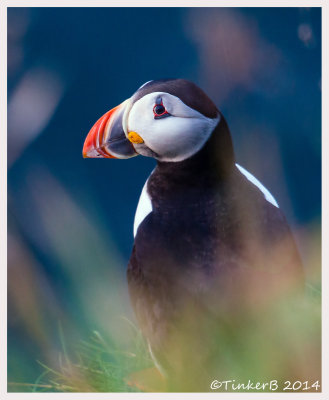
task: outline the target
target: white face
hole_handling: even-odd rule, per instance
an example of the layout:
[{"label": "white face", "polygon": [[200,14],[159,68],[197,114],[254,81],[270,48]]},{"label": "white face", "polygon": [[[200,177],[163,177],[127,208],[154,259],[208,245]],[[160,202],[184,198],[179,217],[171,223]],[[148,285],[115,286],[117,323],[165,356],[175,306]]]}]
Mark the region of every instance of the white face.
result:
[{"label": "white face", "polygon": [[[133,104],[132,108],[128,107],[127,113],[124,117],[124,128],[126,136],[130,132],[136,132],[143,139],[144,143],[139,144],[133,143],[137,152],[143,155],[152,156],[161,161],[181,161],[190,157],[199,151],[205,143],[218,123],[221,116],[213,119],[205,117],[204,115],[186,105],[177,97],[164,92],[154,92],[144,96]],[[156,103],[160,97],[163,105],[170,115],[164,118],[155,118],[153,110]]]}]

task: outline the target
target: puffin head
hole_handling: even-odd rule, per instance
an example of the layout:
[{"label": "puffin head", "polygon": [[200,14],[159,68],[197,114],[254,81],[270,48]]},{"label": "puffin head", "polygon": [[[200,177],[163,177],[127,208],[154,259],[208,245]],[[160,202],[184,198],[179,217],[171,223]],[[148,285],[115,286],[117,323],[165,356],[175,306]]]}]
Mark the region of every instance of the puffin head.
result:
[{"label": "puffin head", "polygon": [[134,157],[139,154],[152,157],[163,162],[179,162],[187,159],[199,152],[212,134],[222,117],[216,106],[202,90],[192,82],[180,79],[149,81],[143,85],[128,99],[102,116],[94,125],[86,137],[83,149],[83,158],[117,158],[122,159]]}]

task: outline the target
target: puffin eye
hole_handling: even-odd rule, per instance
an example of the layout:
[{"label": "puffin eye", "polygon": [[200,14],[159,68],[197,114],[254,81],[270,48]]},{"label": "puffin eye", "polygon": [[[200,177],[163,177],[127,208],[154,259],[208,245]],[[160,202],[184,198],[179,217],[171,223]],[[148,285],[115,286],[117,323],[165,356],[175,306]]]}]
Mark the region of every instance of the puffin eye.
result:
[{"label": "puffin eye", "polygon": [[161,103],[156,104],[153,109],[154,117],[156,119],[162,118],[166,117],[170,115],[167,111],[161,100]]}]

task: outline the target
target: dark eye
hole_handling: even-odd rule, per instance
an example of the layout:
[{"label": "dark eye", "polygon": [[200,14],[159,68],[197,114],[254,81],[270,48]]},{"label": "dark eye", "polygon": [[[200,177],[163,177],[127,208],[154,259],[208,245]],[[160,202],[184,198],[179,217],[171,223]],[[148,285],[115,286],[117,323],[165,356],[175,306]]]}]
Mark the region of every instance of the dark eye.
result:
[{"label": "dark eye", "polygon": [[156,119],[162,118],[166,117],[170,115],[167,111],[165,107],[161,102],[160,104],[156,104],[153,109],[154,117]]},{"label": "dark eye", "polygon": [[162,105],[156,105],[154,108],[154,114],[159,116],[164,114],[166,111],[165,107]]}]

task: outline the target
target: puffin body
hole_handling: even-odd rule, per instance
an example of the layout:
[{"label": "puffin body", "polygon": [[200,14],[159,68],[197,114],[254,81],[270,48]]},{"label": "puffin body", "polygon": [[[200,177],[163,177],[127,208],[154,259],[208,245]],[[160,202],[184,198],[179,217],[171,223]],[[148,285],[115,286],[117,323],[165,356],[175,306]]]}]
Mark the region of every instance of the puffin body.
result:
[{"label": "puffin body", "polygon": [[303,279],[302,265],[291,232],[284,216],[273,197],[252,175],[236,164],[230,132],[225,119],[214,104],[202,90],[189,81],[180,79],[148,82],[117,110],[101,118],[92,129],[85,142],[84,157],[126,158],[139,154],[154,157],[158,164],[145,184],[136,214],[134,227],[135,239],[127,273],[130,295],[139,325],[149,344],[150,351],[159,369],[169,380],[174,390],[207,390],[215,369],[226,365],[219,362],[221,351],[221,331],[252,312],[261,309],[286,290],[301,284]]}]

